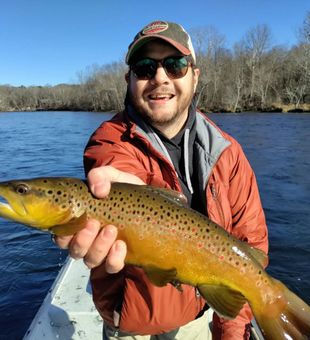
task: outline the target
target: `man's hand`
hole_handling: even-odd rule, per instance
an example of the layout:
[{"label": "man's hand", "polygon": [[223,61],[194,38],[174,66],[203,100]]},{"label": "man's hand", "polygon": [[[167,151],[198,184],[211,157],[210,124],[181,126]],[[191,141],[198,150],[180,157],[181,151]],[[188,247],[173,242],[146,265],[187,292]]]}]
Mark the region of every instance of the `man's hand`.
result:
[{"label": "man's hand", "polygon": [[[117,236],[117,228],[112,225],[107,225],[100,230],[100,222],[91,218],[87,223],[84,229],[71,236],[58,236],[54,239],[56,243],[60,248],[67,249],[68,247],[70,256],[76,259],[83,258],[86,265],[90,268],[97,267],[105,261],[105,265],[107,273],[115,273],[121,270],[124,266],[124,261],[127,251],[125,242],[120,240],[116,240]],[[96,197],[101,198],[107,196],[110,191],[111,183],[116,182],[123,182],[142,185],[145,184],[140,178],[131,174],[120,171],[110,166],[102,166],[91,170],[88,175],[88,183],[91,191]]]}]

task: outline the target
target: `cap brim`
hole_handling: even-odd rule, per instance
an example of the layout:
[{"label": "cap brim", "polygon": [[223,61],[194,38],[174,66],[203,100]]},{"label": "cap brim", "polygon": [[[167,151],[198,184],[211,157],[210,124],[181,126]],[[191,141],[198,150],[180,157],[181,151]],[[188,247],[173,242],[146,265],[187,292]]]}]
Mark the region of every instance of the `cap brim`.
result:
[{"label": "cap brim", "polygon": [[154,34],[152,35],[143,36],[136,40],[130,47],[127,53],[125,62],[128,64],[130,59],[134,53],[138,50],[145,44],[150,41],[155,39],[159,39],[163,40],[167,42],[173,46],[184,55],[189,56],[187,55],[191,55],[191,51],[187,48],[181,44],[170,38],[162,36],[163,35]]}]

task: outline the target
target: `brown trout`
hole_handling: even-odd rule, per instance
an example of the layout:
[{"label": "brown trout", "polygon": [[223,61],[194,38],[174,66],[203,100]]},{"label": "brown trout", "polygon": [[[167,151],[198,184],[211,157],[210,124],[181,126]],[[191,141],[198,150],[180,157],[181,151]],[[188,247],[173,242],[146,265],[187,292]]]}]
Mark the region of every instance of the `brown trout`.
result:
[{"label": "brown trout", "polygon": [[96,199],[90,192],[84,181],[71,178],[37,178],[37,179],[13,181],[0,183],[0,196],[4,202],[0,203],[0,216],[36,228],[49,231],[57,235],[71,235],[84,227],[87,219],[91,217],[98,219],[102,226],[113,223],[118,229],[118,238],[126,242],[128,251],[125,263],[142,267],[154,285],[161,286],[171,283],[181,290],[181,283],[188,284],[196,287],[207,302],[219,315],[228,318],[236,317],[243,305],[248,302],[259,326],[266,339],[307,339],[310,334],[310,307],[280,282],[267,274],[263,269],[266,262],[266,254],[235,238],[203,215],[187,207],[178,194],[171,190],[121,183],[114,183],[108,196],[103,199]]}]

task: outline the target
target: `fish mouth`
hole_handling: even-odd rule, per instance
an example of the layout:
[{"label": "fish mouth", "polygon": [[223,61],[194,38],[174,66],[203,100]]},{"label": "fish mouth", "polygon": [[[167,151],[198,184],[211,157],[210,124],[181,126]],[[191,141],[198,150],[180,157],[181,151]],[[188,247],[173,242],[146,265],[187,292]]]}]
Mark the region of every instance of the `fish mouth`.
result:
[{"label": "fish mouth", "polygon": [[10,205],[7,199],[6,199],[2,196],[0,194],[0,212],[3,209],[8,209],[13,210]]},{"label": "fish mouth", "polygon": [[22,202],[16,202],[16,201],[13,203],[8,199],[4,196],[0,194],[0,217],[2,217],[16,220],[19,217],[25,216],[27,214],[27,210]]}]

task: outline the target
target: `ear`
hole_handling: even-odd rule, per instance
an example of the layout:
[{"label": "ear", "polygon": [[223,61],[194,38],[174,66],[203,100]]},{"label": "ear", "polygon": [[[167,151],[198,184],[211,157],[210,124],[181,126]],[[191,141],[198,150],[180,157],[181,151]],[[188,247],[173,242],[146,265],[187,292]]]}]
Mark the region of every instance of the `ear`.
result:
[{"label": "ear", "polygon": [[198,84],[200,72],[200,69],[199,68],[195,68],[194,71],[194,92],[196,92],[196,89]]},{"label": "ear", "polygon": [[125,79],[128,85],[130,75],[130,71],[128,71],[125,75]]}]

